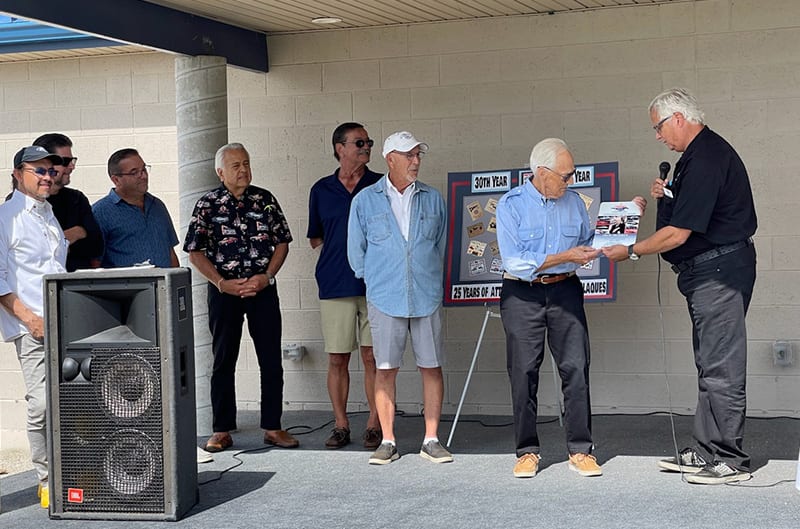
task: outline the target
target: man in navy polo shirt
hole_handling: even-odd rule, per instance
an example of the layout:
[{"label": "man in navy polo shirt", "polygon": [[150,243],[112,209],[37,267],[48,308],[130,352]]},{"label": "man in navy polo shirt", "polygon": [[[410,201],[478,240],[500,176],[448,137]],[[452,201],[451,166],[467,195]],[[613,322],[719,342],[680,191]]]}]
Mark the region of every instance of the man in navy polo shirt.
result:
[{"label": "man in navy polo shirt", "polygon": [[321,318],[325,349],[329,354],[327,384],[335,418],[335,424],[330,437],[325,444],[330,449],[340,448],[350,443],[350,427],[346,411],[350,381],[348,366],[352,351],[359,347],[364,369],[364,386],[370,412],[363,438],[365,448],[373,450],[381,444],[382,436],[375,405],[375,365],[365,296],[366,288],[363,280],[356,278],[347,260],[347,228],[351,202],[359,191],[377,182],[382,176],[367,168],[373,144],[362,124],[350,122],[337,126],[332,135],[334,155],[340,166],[333,174],[319,180],[310,190],[308,236],[312,249],[321,248],[315,274],[319,290]]}]

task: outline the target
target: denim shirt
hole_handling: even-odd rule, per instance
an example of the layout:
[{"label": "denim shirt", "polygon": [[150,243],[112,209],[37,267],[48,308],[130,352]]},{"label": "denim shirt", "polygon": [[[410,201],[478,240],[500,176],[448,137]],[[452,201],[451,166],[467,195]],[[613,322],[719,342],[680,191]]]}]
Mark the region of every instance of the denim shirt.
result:
[{"label": "denim shirt", "polygon": [[580,245],[590,245],[594,235],[584,202],[577,193],[569,189],[561,198],[546,200],[530,181],[506,193],[499,201],[497,207],[497,236],[504,269],[513,276],[526,280],[531,280],[540,273],[556,274],[575,271],[579,266],[574,263],[565,263],[543,270],[539,270],[548,255],[553,255]]},{"label": "denim shirt", "polygon": [[353,199],[348,224],[348,261],[356,276],[365,280],[367,300],[382,312],[393,317],[422,317],[432,315],[441,304],[443,295],[443,263],[445,248],[446,213],[444,201],[437,190],[417,180],[412,201],[408,242],[404,239],[391,208],[387,190],[387,175],[377,182],[363,190]]}]

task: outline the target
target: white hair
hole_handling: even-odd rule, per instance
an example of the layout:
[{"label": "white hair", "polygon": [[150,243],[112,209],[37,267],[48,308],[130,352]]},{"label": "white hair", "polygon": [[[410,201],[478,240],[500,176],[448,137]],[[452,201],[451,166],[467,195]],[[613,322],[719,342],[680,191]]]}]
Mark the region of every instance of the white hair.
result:
[{"label": "white hair", "polygon": [[215,170],[218,170],[224,167],[223,159],[226,152],[232,150],[241,150],[247,152],[247,149],[240,143],[229,143],[224,145],[218,149],[215,155]]},{"label": "white hair", "polygon": [[533,148],[530,157],[530,168],[535,174],[537,167],[546,167],[552,170],[556,163],[557,156],[563,151],[569,151],[569,148],[563,140],[556,138],[548,138],[539,142]]},{"label": "white hair", "polygon": [[692,122],[700,124],[704,124],[704,113],[699,107],[697,100],[688,90],[681,88],[671,88],[656,96],[649,105],[649,112],[655,112],[659,120],[677,112],[682,114],[686,120]]}]

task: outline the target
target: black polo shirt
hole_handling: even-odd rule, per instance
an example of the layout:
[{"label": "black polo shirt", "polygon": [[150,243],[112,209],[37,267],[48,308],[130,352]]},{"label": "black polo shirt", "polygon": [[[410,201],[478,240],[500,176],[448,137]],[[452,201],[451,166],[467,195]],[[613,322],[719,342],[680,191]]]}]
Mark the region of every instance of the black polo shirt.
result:
[{"label": "black polo shirt", "polygon": [[82,192],[64,186],[57,194],[49,196],[47,200],[51,205],[55,216],[63,231],[79,225],[87,231],[86,237],[70,245],[66,263],[66,270],[70,272],[80,269],[90,268],[93,259],[99,259],[103,255],[104,247],[103,235],[93,215],[91,207],[87,198]]},{"label": "black polo shirt", "polygon": [[663,258],[673,264],[686,260],[715,247],[742,241],[753,235],[757,227],[757,219],[749,179],[743,162],[730,144],[708,127],[704,127],[688,146],[675,166],[673,179],[668,188],[673,192],[673,198],[665,197],[659,200],[657,212],[657,229],[667,226],[688,229],[692,232],[684,244],[672,250],[662,253]]}]

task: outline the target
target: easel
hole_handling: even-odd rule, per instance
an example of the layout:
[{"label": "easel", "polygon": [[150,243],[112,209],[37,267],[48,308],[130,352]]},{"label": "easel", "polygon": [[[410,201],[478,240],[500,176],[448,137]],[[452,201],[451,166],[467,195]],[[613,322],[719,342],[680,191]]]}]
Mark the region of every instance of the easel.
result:
[{"label": "easel", "polygon": [[[500,314],[495,312],[489,307],[488,303],[483,303],[486,308],[486,312],[468,373],[453,422],[447,442],[447,446],[450,447],[466,395],[476,363],[489,318],[501,318]],[[559,379],[555,364],[551,356],[551,361],[553,368],[554,385],[556,394],[556,400],[559,410],[559,423],[563,428],[563,406],[560,398],[559,385]]]}]

